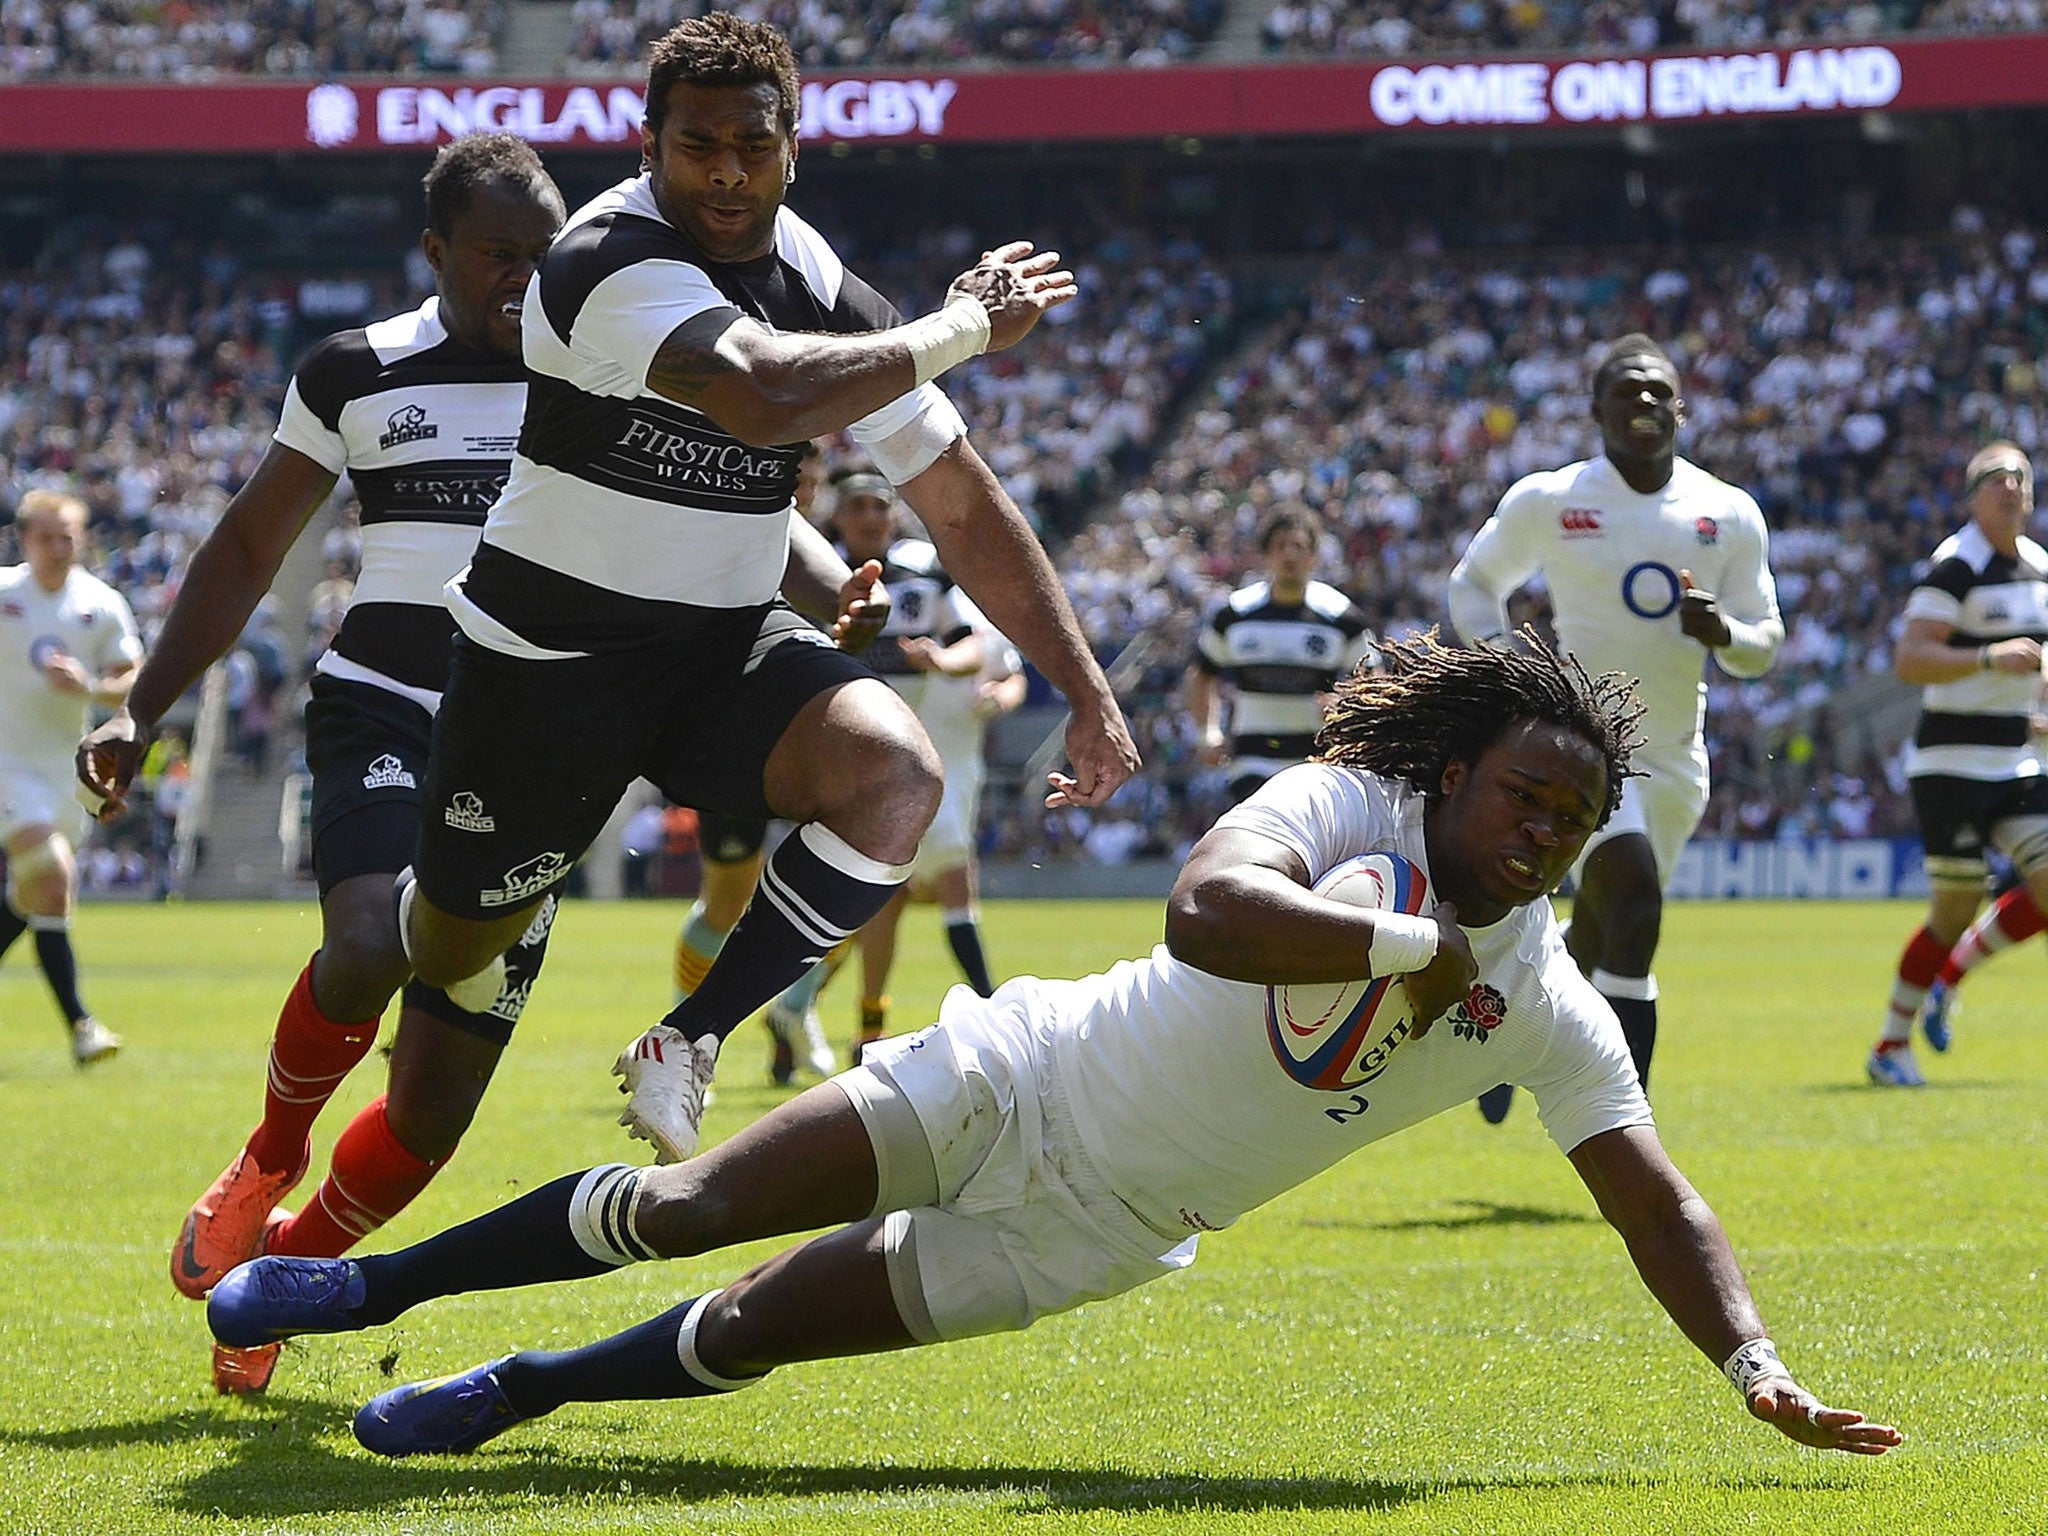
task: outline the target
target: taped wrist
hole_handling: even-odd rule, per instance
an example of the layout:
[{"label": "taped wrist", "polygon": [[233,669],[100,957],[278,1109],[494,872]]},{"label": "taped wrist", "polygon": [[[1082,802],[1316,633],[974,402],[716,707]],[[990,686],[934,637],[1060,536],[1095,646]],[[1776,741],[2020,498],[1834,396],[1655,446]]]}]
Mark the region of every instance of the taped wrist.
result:
[{"label": "taped wrist", "polygon": [[912,355],[917,385],[924,385],[954,366],[983,353],[987,348],[992,333],[988,313],[980,301],[965,295],[955,295],[939,309],[903,326],[903,337]]},{"label": "taped wrist", "polygon": [[1723,1365],[1723,1372],[1747,1402],[1753,1384],[1767,1377],[1778,1377],[1791,1380],[1790,1374],[1777,1353],[1773,1342],[1768,1337],[1748,1340],[1736,1350]]},{"label": "taped wrist", "polygon": [[1409,973],[1426,967],[1435,957],[1440,943],[1440,928],[1432,917],[1381,911],[1373,915],[1373,932],[1368,951],[1370,975],[1378,977]]}]

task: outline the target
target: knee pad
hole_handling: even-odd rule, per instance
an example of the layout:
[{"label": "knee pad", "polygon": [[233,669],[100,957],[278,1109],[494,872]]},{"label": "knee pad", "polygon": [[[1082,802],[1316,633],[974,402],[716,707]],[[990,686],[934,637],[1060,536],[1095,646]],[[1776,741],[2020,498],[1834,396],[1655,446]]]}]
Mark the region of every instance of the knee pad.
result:
[{"label": "knee pad", "polygon": [[[8,855],[7,897],[17,911],[28,917],[68,916],[71,892],[71,866],[69,845],[60,833],[53,835],[18,855]],[[54,893],[55,901],[36,899],[38,893],[47,896]],[[41,910],[55,905],[56,912]]]}]

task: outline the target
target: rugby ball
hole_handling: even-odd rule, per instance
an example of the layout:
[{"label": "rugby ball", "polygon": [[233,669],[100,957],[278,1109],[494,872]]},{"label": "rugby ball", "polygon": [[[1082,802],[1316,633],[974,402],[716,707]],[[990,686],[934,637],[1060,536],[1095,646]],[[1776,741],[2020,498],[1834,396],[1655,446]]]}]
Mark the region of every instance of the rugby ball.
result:
[{"label": "rugby ball", "polygon": [[[1268,987],[1266,1009],[1270,1043],[1280,1064],[1297,1083],[1317,1090],[1342,1091],[1370,1080],[1383,1070],[1392,1051],[1412,1031],[1414,1015],[1400,976],[1338,983],[1289,984]],[[1318,895],[1361,907],[1418,915],[1428,906],[1427,878],[1419,868],[1398,853],[1374,852],[1352,858],[1329,869],[1313,888]]]}]

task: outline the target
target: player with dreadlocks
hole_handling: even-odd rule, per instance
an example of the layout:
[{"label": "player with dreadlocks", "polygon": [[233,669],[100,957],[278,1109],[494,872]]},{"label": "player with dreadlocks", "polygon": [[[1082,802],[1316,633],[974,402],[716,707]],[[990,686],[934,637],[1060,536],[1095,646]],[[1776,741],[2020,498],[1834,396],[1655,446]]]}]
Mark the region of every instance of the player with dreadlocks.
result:
[{"label": "player with dreadlocks", "polygon": [[[1388,671],[1344,683],[1314,761],[1280,772],[1197,844],[1169,901],[1165,946],[1078,982],[1018,978],[986,1000],[955,987],[934,1026],[872,1047],[862,1065],[798,1096],[719,1147],[682,1164],[573,1172],[485,1216],[394,1254],[353,1260],[258,1259],[215,1289],[209,1318],[229,1344],[382,1325],[431,1297],[606,1273],[635,1260],[693,1255],[777,1234],[837,1227],[628,1331],[577,1350],[523,1352],[378,1396],[355,1417],[358,1440],[384,1455],[471,1450],[515,1424],[571,1402],[723,1395],[753,1384],[778,1366],[1006,1331],[1187,1267],[1199,1239],[1362,1147],[1463,1101],[1502,1076],[1526,1086],[1659,1302],[1744,1396],[1750,1412],[1806,1445],[1879,1455],[1902,1437],[1852,1410],[1824,1408],[1780,1363],[1717,1219],[1664,1155],[1615,1017],[1567,956],[1545,896],[1614,805],[1633,743],[1634,695],[1617,676],[1593,679],[1544,650],[1446,649],[1432,635],[1387,647]],[[1389,1025],[1363,1092],[1304,1085],[1267,1036],[1268,987],[1399,974],[1414,1010]],[[1366,909],[1316,893],[1324,872],[1369,851],[1399,854],[1444,898],[1426,917]]]}]

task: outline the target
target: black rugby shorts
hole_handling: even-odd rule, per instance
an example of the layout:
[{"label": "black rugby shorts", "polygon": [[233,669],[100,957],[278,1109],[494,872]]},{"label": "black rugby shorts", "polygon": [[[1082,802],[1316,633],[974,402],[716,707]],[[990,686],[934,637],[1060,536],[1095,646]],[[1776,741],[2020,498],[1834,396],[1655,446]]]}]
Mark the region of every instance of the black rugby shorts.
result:
[{"label": "black rugby shorts", "polygon": [[873,674],[780,601],[764,606],[713,612],[655,644],[565,660],[531,660],[495,652],[459,635],[423,791],[417,876],[434,907],[456,916],[482,920],[529,905],[562,881],[590,846],[633,778],[645,776],[673,802],[751,820],[769,818],[762,782],[767,757],[801,707],[822,692]]}]

